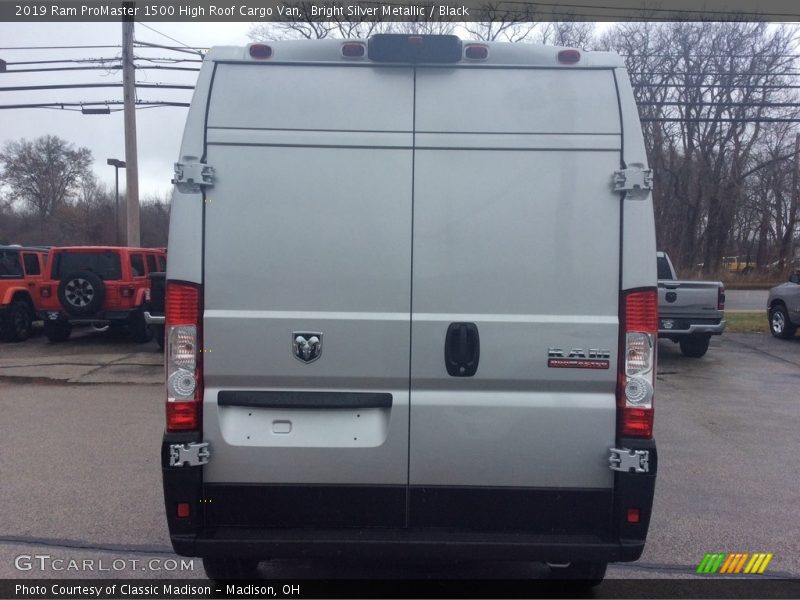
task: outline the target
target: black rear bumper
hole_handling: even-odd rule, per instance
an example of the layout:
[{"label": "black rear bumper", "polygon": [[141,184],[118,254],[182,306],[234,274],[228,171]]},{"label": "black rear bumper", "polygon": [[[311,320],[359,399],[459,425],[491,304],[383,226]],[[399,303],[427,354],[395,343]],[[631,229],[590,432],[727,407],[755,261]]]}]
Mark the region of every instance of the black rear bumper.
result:
[{"label": "black rear bumper", "polygon": [[[508,560],[564,562],[613,562],[638,560],[643,551],[650,519],[656,478],[657,459],[654,441],[620,439],[617,447],[649,450],[649,473],[614,473],[614,487],[609,489],[489,488],[436,486],[382,486],[211,484],[202,482],[202,467],[168,467],[169,444],[200,441],[192,434],[165,436],[162,457],[165,503],[172,544],[176,552],[184,556],[278,558],[440,558],[458,560]],[[190,505],[190,516],[178,517],[178,503]]]},{"label": "black rear bumper", "polygon": [[567,562],[603,562],[634,561],[640,557],[644,548],[644,540],[628,540],[610,541],[591,535],[537,535],[518,532],[468,532],[445,529],[415,530],[406,529],[394,530],[352,529],[328,530],[304,529],[266,529],[218,528],[213,531],[196,535],[171,534],[171,540],[176,553],[186,556],[220,557],[291,558],[403,559],[488,560]]}]

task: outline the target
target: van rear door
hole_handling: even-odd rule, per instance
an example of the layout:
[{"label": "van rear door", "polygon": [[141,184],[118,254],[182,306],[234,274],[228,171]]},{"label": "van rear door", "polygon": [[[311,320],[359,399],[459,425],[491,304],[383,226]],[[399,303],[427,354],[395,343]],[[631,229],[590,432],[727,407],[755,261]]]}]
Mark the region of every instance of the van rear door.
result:
[{"label": "van rear door", "polygon": [[[612,192],[612,173],[620,168],[621,128],[613,71],[545,68],[418,68],[416,80],[410,454],[410,524],[554,531],[610,520],[613,478],[608,466],[608,450],[615,442],[620,244],[620,195]],[[561,353],[565,361],[550,360]]]},{"label": "van rear door", "polygon": [[[413,93],[413,71],[408,67],[376,69],[345,65],[219,63],[216,67],[208,112],[206,162],[215,168],[215,184],[207,193],[205,208],[203,360],[204,381],[203,434],[214,457],[204,469],[207,524],[263,526],[403,526],[405,518],[408,454]],[[214,497],[225,501],[218,504],[240,508],[224,513],[215,511]]]}]

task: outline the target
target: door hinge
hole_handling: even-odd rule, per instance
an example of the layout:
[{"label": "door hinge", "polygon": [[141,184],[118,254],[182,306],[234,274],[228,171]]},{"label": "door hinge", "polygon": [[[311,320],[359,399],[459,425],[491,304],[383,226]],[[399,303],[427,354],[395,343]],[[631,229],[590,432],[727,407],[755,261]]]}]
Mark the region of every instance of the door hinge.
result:
[{"label": "door hinge", "polygon": [[649,472],[649,450],[637,450],[610,448],[609,469],[622,472],[645,473]]},{"label": "door hinge", "polygon": [[214,169],[212,166],[198,162],[191,162],[181,163],[179,162],[174,164],[174,178],[170,181],[176,185],[179,191],[183,193],[199,193],[203,188],[213,186],[214,182]]},{"label": "door hinge", "polygon": [[646,196],[646,192],[652,190],[652,169],[643,169],[643,165],[637,164],[632,164],[629,168],[621,170],[615,171],[613,175],[613,188],[615,192],[628,192],[641,193],[642,196]]},{"label": "door hinge", "polygon": [[176,444],[170,445],[170,456],[169,465],[173,467],[192,466],[201,466],[209,463],[210,454],[207,441],[202,443]]}]

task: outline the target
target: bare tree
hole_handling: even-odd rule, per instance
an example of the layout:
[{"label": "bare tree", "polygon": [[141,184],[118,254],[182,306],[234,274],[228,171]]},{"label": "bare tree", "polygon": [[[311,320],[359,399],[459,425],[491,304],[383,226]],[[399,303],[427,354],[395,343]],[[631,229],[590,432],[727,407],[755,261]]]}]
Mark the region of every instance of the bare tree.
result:
[{"label": "bare tree", "polygon": [[12,195],[27,204],[38,216],[41,223],[79,192],[81,182],[91,178],[90,166],[92,161],[91,151],[86,148],[77,148],[57,136],[47,135],[31,141],[23,140],[7,143],[0,153],[0,163],[2,167],[0,178]]},{"label": "bare tree", "polygon": [[576,48],[585,48],[591,46],[594,40],[594,34],[595,24],[588,22],[566,21],[553,21],[540,23],[531,39],[539,43],[549,45],[573,47]]},{"label": "bare tree", "polygon": [[519,42],[525,41],[533,35],[537,27],[535,6],[527,4],[516,4],[511,7],[507,4],[502,2],[488,2],[478,7],[474,14],[476,21],[463,23],[463,27],[475,40]]},{"label": "bare tree", "polygon": [[725,253],[752,249],[755,234],[738,229],[744,226],[753,227],[757,220],[746,216],[754,207],[747,195],[755,189],[751,180],[760,177],[759,171],[775,159],[762,151],[767,128],[761,119],[789,117],[798,114],[795,107],[780,105],[792,103],[793,95],[786,85],[793,75],[795,29],[788,26],[771,27],[763,23],[730,22],[720,23],[685,23],[629,23],[614,27],[603,39],[601,45],[617,50],[625,57],[642,117],[646,118],[644,130],[650,163],[655,170],[657,187],[654,195],[659,242],[684,268],[702,262],[707,273],[717,271]]}]

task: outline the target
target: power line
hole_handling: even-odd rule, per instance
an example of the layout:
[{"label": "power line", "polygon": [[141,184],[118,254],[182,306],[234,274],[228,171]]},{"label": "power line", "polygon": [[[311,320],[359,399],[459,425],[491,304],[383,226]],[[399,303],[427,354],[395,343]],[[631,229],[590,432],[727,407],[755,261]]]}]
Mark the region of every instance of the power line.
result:
[{"label": "power line", "polygon": [[138,24],[166,38],[181,45],[182,46],[188,48],[192,48],[184,43],[168,35],[163,33],[148,25],[140,21],[137,21]]},{"label": "power line", "polygon": [[29,61],[17,61],[7,62],[7,65],[11,66],[22,65],[47,64],[70,63],[82,63],[103,62],[118,61],[118,58],[87,58],[85,59],[65,59],[51,60]]},{"label": "power line", "polygon": [[[0,87],[0,92],[15,91],[35,91],[55,89],[103,88],[111,88],[122,87],[123,83],[84,83],[80,84],[64,84],[48,85],[26,86],[20,86]],[[194,89],[195,86],[191,85],[165,84],[151,83],[136,83],[136,87],[141,88],[185,89]]]},{"label": "power line", "polygon": [[201,50],[208,50],[208,48],[184,48],[180,47],[168,46],[146,42],[136,40],[133,45],[137,47],[152,48],[156,48],[169,50],[177,52],[189,53],[195,55],[202,55]]},{"label": "power line", "polygon": [[0,47],[0,50],[33,50],[56,49],[78,49],[121,48],[121,45],[75,45],[73,46],[22,46]]},{"label": "power line", "polygon": [[14,69],[4,71],[7,73],[21,73],[44,72],[74,71],[93,70],[109,70],[120,69],[122,65],[107,65],[105,66],[90,66],[68,67],[31,68],[29,69]]},{"label": "power line", "polygon": [[688,118],[666,117],[648,117],[646,118],[640,118],[640,122],[720,122],[743,123],[772,122],[777,122],[800,123],[800,118],[759,117],[749,118]]},{"label": "power line", "polygon": [[[89,106],[118,105],[125,104],[121,101],[101,101],[97,102],[56,102],[23,104],[10,104],[0,105],[0,109],[44,108],[78,107]],[[189,103],[174,102],[168,101],[147,101],[141,100],[137,102],[136,108],[147,108],[159,106],[180,107],[190,107]]]},{"label": "power line", "polygon": [[[707,15],[718,15],[729,20],[731,16],[757,16],[762,18],[766,16],[797,17],[800,19],[800,14],[796,13],[749,12],[735,11],[719,11],[699,9],[695,10],[691,9],[678,9],[649,8],[633,11],[639,15],[652,12],[665,13],[669,15],[678,14],[690,14],[702,16]],[[631,10],[631,7],[618,7],[580,4],[556,3],[539,2],[531,3],[525,2],[521,0],[504,0],[508,4],[515,4],[529,6],[549,6],[559,8],[563,7],[574,8],[582,8],[621,11]],[[574,16],[583,16],[583,13]]]}]

